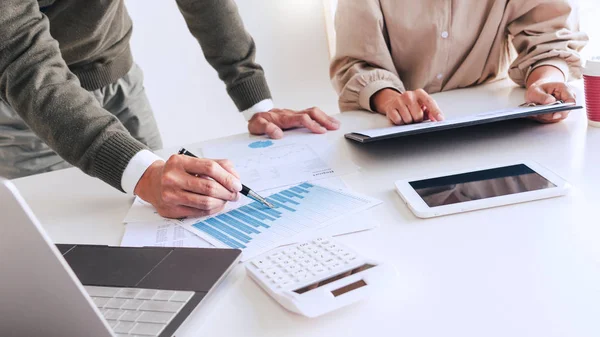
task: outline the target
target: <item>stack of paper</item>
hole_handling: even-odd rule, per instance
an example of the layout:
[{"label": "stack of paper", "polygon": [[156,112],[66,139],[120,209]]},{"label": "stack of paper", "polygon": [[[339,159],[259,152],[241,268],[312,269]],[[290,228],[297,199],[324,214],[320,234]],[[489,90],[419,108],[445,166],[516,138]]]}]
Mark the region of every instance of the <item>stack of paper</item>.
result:
[{"label": "stack of paper", "polygon": [[[247,259],[273,248],[306,239],[311,235],[334,236],[368,229],[376,227],[366,210],[381,202],[375,199],[349,192],[339,176],[357,170],[353,164],[340,159],[334,148],[323,143],[323,138],[312,135],[302,135],[280,140],[254,140],[224,144],[214,144],[203,149],[204,157],[229,158],[234,162],[243,182],[265,196],[270,196],[268,200],[277,206],[274,210],[266,209],[246,197],[237,202],[228,203],[221,213],[211,217],[180,220],[165,219],[159,216],[154,208],[140,199],[136,199],[125,219],[126,229],[121,246],[230,247],[244,249],[243,259]],[[307,181],[316,181],[319,185],[303,183]]]}]

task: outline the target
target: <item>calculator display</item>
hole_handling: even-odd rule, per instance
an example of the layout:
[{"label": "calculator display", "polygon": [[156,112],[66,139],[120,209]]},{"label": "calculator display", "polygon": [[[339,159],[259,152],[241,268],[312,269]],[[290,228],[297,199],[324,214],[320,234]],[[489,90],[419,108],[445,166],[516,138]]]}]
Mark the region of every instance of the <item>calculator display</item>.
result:
[{"label": "calculator display", "polygon": [[[295,293],[301,294],[320,287],[351,275],[356,274],[362,271],[375,267],[375,265],[367,264],[358,267],[337,275],[321,281],[313,283],[304,287],[294,290]],[[358,288],[367,284],[363,280],[361,285],[359,281],[355,286],[350,288],[344,287],[334,291],[333,293],[336,297],[344,293]]]},{"label": "calculator display", "polygon": [[513,194],[556,187],[555,185],[529,167],[523,164],[509,166],[490,169],[417,181],[409,182],[411,186],[429,207],[434,207],[508,195]]}]

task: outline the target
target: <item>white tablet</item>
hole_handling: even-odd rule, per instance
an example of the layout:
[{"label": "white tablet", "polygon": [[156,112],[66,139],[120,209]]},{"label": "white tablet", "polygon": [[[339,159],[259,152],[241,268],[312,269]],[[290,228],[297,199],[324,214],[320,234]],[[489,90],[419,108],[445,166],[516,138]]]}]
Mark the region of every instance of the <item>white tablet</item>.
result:
[{"label": "white tablet", "polygon": [[414,179],[397,180],[395,184],[399,194],[415,215],[421,218],[427,218],[481,209],[565,195],[570,186],[567,182],[551,171],[534,162],[526,161],[507,165],[482,168]]}]

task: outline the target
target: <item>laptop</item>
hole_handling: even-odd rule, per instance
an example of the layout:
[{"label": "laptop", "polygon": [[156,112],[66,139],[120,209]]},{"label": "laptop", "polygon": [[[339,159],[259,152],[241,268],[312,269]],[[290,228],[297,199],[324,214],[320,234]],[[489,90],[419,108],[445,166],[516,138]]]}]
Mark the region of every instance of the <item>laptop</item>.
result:
[{"label": "laptop", "polygon": [[63,244],[54,245],[14,185],[8,180],[0,179],[0,336],[171,336],[199,304],[206,300],[216,286],[236,264],[242,253],[236,249],[214,249],[147,247],[138,248],[91,245]]}]

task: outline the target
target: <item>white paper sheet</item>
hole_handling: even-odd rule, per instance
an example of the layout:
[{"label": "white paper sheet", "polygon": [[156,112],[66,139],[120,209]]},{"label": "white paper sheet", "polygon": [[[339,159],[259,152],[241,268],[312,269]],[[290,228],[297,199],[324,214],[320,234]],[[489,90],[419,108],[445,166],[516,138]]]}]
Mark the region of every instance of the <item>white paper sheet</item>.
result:
[{"label": "white paper sheet", "polygon": [[[152,246],[167,247],[215,248],[212,244],[177,224],[168,222],[148,223],[137,222],[125,225],[125,232],[121,242],[121,246],[132,247],[148,247]],[[374,221],[371,210],[366,211],[342,218],[330,225],[317,230],[316,232],[296,237],[290,242],[282,242],[281,245],[292,244],[308,240],[312,237],[329,237],[349,234],[377,228],[379,224]]]},{"label": "white paper sheet", "polygon": [[228,158],[234,163],[243,183],[256,191],[263,191],[274,188],[288,186],[338,176],[356,171],[357,167],[340,151],[338,146],[329,142],[326,137],[318,135],[297,134],[287,136],[282,140],[259,139],[251,139],[243,141],[207,144],[202,150],[204,157],[209,158]]},{"label": "white paper sheet", "polygon": [[303,238],[316,235],[318,230],[365,211],[381,203],[381,201],[366,196],[351,192],[330,189],[307,183],[303,183],[267,197],[268,201],[276,205],[276,209],[270,209],[258,203],[253,203],[209,217],[182,220],[180,224],[185,228],[193,232],[217,247],[242,249],[243,253],[242,260],[247,260],[279,246],[299,241]]},{"label": "white paper sheet", "polygon": [[[170,223],[168,219],[166,219],[159,215],[154,207],[150,204],[137,197],[136,197],[123,222],[128,224],[138,222],[150,223],[157,222],[166,222]],[[347,188],[347,186],[341,178],[337,177],[330,178],[319,180],[319,185],[333,189],[341,190]],[[242,206],[252,201],[253,200],[243,197],[237,202],[231,202],[227,204],[224,210],[225,211]],[[283,188],[275,188],[259,192],[262,194],[269,195],[278,192]]]},{"label": "white paper sheet", "polygon": [[133,203],[125,217],[123,221],[124,223],[128,223],[141,222],[148,223],[160,221],[165,220],[162,216],[159,215],[155,208],[151,204],[146,202],[140,198],[136,196]]},{"label": "white paper sheet", "polygon": [[213,248],[214,246],[205,240],[187,230],[181,226],[174,223],[166,222],[156,222],[152,223],[140,222],[126,224],[125,233],[121,242],[121,246],[134,247],[154,246],[171,247]]}]

